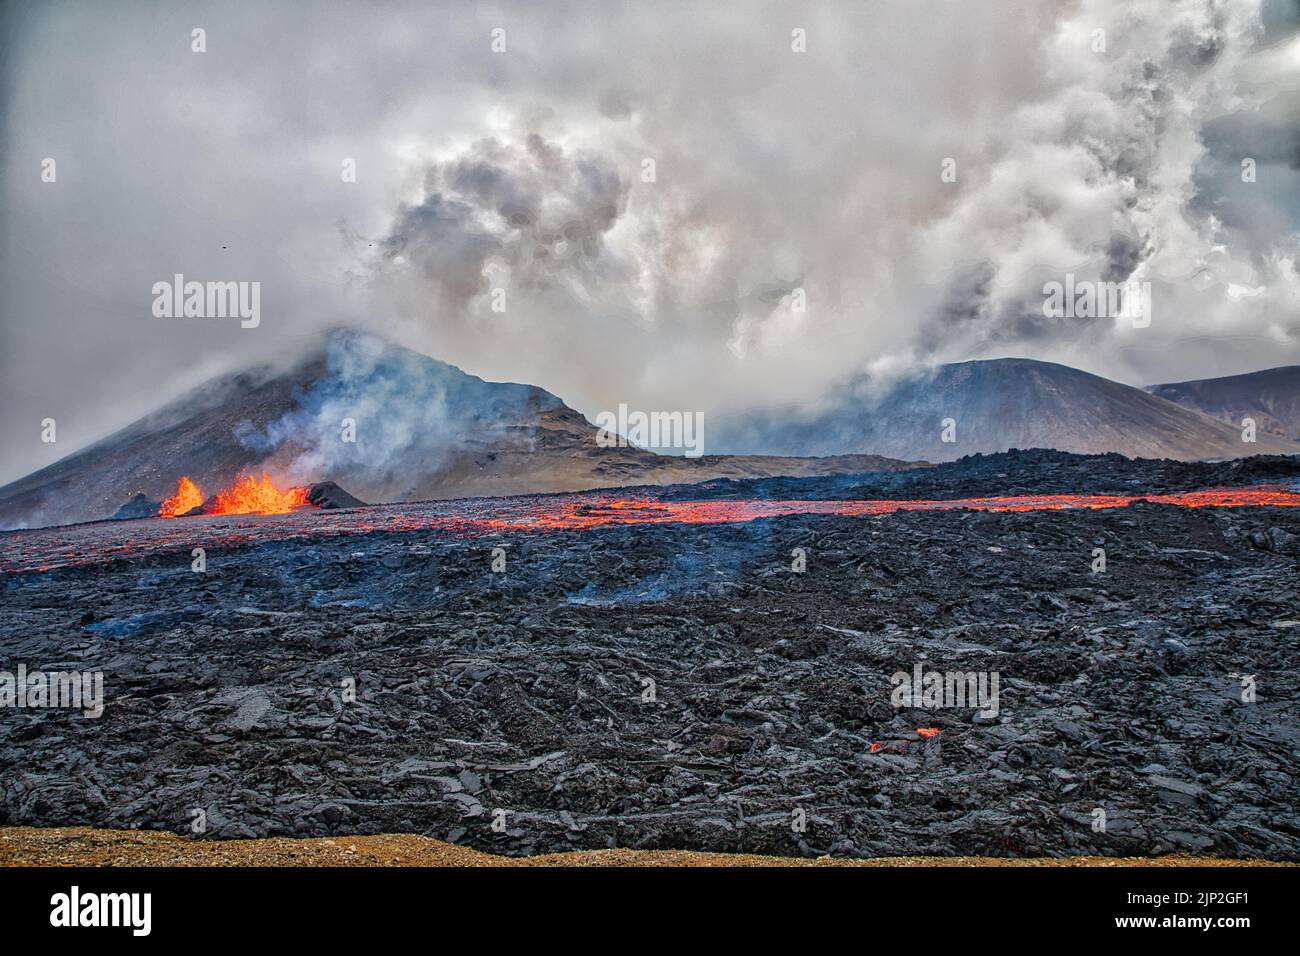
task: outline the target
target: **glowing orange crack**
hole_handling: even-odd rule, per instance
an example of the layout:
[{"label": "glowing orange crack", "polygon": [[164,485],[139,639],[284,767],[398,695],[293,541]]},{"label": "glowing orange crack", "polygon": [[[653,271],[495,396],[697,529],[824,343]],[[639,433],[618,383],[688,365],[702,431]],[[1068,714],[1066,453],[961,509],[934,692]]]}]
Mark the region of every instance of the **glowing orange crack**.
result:
[{"label": "glowing orange crack", "polygon": [[[873,753],[882,752],[900,753],[903,751],[898,747],[888,747],[888,745],[882,742],[870,743],[868,752]],[[928,739],[937,736],[940,732],[940,728],[916,728],[915,732],[922,738]],[[906,741],[899,741],[900,744],[916,743],[920,741]]]}]

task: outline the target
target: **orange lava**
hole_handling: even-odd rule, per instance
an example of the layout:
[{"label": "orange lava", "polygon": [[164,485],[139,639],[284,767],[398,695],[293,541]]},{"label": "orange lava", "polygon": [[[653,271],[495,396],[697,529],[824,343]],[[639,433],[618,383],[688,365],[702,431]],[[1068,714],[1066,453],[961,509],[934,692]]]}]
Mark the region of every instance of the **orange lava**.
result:
[{"label": "orange lava", "polygon": [[1277,487],[1218,489],[1172,494],[1142,495],[1086,495],[1065,494],[934,500],[738,500],[662,501],[648,498],[630,499],[581,496],[559,499],[538,498],[524,508],[481,521],[495,531],[544,530],[580,530],[611,525],[678,523],[693,524],[733,523],[798,514],[818,514],[863,517],[899,512],[965,509],[998,512],[1024,512],[1048,510],[1124,508],[1138,501],[1193,507],[1300,506],[1300,495]]},{"label": "orange lava", "polygon": [[249,475],[244,475],[230,488],[217,494],[214,505],[208,510],[208,514],[278,514],[287,513],[298,507],[309,504],[306,487],[291,487],[282,492],[276,488],[264,471],[260,483]]},{"label": "orange lava", "polygon": [[[583,531],[618,525],[740,522],[798,514],[868,517],[915,511],[979,510],[997,512],[1025,512],[1045,510],[1125,508],[1139,502],[1197,508],[1300,507],[1300,492],[1278,484],[1167,494],[1139,495],[1042,495],[935,500],[742,500],[664,501],[649,497],[628,499],[613,491],[423,502],[334,511],[297,508],[306,499],[302,488],[272,495],[271,509],[260,511],[258,521],[239,522],[233,518],[224,523],[221,540],[231,546],[265,539],[298,540],[379,532],[416,533],[430,530],[457,537],[553,531]],[[46,571],[105,559],[191,548],[189,533],[170,520],[153,522],[125,521],[0,533],[0,572]]]},{"label": "orange lava", "polygon": [[[291,487],[281,492],[263,471],[260,483],[250,475],[243,475],[229,488],[218,493],[213,503],[204,510],[204,514],[215,515],[260,514],[265,515],[290,513],[295,508],[309,504],[307,487]],[[159,512],[160,517],[174,518],[204,504],[202,491],[187,475],[179,478],[177,494],[163,502]]]},{"label": "orange lava", "polygon": [[185,513],[202,504],[203,496],[197,485],[187,476],[182,476],[178,481],[176,494],[162,502],[159,513],[161,517],[175,517]]},{"label": "orange lava", "polygon": [[[868,752],[873,754],[880,752],[900,754],[904,752],[903,748],[912,743],[918,743],[921,741],[902,740],[896,742],[892,745],[881,742],[870,743]],[[915,733],[924,739],[932,738],[940,734],[940,728],[916,728]]]}]

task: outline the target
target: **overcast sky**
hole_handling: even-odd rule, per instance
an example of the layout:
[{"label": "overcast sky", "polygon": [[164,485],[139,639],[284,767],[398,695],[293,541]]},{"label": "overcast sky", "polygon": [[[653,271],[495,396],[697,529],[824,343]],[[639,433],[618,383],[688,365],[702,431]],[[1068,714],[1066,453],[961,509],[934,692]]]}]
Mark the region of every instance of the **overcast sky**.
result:
[{"label": "overcast sky", "polygon": [[[0,482],[71,452],[214,374],[258,361],[289,361],[325,328],[350,324],[384,334],[484,377],[541,384],[590,416],[612,407],[701,410],[723,422],[761,404],[814,403],[864,371],[881,380],[928,363],[1010,355],[1056,360],[1138,385],[1300,363],[1300,6],[1293,0],[822,0],[808,4],[627,2],[510,4],[55,2],[4,7],[0,152],[4,215],[0,221]],[[1152,282],[1152,323],[1044,318],[1042,285],[1070,271],[1082,278]],[[151,286],[178,273],[189,279],[261,282],[261,321],[155,318]],[[41,419],[57,419],[58,443],[40,443]],[[356,160],[356,182],[342,181],[343,160]],[[192,51],[194,28],[205,30],[206,52]],[[942,181],[943,160],[955,160],[956,182]],[[55,159],[56,181],[42,181],[44,159]],[[505,289],[505,312],[493,311],[493,289]],[[1241,180],[1245,158],[1255,160],[1255,182]]]}]

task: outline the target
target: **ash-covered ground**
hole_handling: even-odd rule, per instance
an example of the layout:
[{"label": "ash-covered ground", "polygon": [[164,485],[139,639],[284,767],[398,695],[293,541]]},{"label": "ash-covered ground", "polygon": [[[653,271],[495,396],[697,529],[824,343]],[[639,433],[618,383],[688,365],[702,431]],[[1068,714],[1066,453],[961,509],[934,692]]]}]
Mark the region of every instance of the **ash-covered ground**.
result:
[{"label": "ash-covered ground", "polygon": [[[1172,852],[1300,860],[1300,507],[1197,508],[1139,503],[1119,509],[1014,512],[924,511],[865,517],[794,515],[735,524],[664,524],[462,535],[429,528],[286,538],[241,534],[220,545],[210,524],[173,522],[168,547],[7,574],[0,589],[0,669],[104,671],[105,708],[98,720],[64,710],[0,709],[0,823],[155,828],[219,837],[411,831],[512,854],[613,846],[832,855],[1157,855]],[[1295,480],[1294,461],[1194,466],[1032,452],[983,458],[907,475],[724,483],[667,491],[669,497],[891,497],[951,497],[1056,491],[1140,493]],[[921,668],[998,676],[998,715],[968,707],[895,707],[891,674]],[[190,570],[196,546],[207,547],[205,572]]]}]

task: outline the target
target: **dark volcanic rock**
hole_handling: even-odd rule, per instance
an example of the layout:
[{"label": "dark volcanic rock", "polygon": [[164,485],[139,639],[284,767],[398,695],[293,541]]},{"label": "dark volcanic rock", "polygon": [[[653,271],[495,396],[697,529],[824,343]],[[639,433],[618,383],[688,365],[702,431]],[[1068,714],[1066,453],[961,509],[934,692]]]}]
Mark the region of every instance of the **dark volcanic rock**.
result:
[{"label": "dark volcanic rock", "polygon": [[762,498],[947,500],[956,498],[1079,493],[1136,495],[1177,493],[1203,489],[1273,484],[1300,490],[1300,456],[1263,455],[1223,462],[1184,462],[1169,460],[1131,460],[1117,454],[1084,455],[1038,448],[985,455],[973,455],[925,469],[836,476],[813,480],[795,477],[711,481],[699,484],[673,486],[660,492],[664,498],[681,500]]},{"label": "dark volcanic rock", "polygon": [[161,502],[150,501],[143,493],[137,493],[127,502],[120,507],[112,516],[112,520],[125,520],[146,518],[157,516],[161,506]]},{"label": "dark volcanic rock", "polygon": [[[170,525],[171,549],[9,573],[0,585],[0,648],[5,665],[103,671],[106,709],[97,720],[54,709],[0,711],[0,821],[11,824],[145,827],[187,832],[196,810],[205,810],[209,836],[416,832],[514,854],[616,845],[803,854],[1151,855],[1179,851],[1300,861],[1300,560],[1286,549],[1300,532],[1300,507],[1190,508],[1150,503],[1122,509],[1027,512],[923,511],[862,518],[796,515],[735,525],[665,524],[469,536],[377,520],[371,532],[329,537],[316,515],[266,519],[222,540],[223,518]],[[892,676],[920,664],[929,669],[999,675],[1000,710],[894,704]],[[97,526],[64,529],[69,547],[88,547]],[[292,523],[308,532],[292,540],[256,532]],[[191,547],[208,548],[206,573],[191,572]],[[987,480],[987,460],[971,464],[972,486]],[[950,492],[962,492],[957,472],[943,472]],[[1106,570],[1094,572],[1095,548],[1105,549]]]},{"label": "dark volcanic rock", "polygon": [[340,509],[360,507],[364,507],[368,504],[353,496],[338,486],[335,482],[327,481],[313,484],[309,487],[308,500],[314,505],[323,509]]}]

